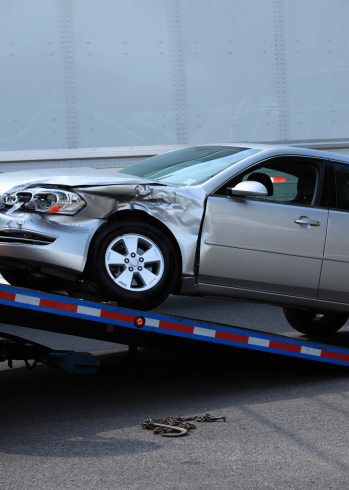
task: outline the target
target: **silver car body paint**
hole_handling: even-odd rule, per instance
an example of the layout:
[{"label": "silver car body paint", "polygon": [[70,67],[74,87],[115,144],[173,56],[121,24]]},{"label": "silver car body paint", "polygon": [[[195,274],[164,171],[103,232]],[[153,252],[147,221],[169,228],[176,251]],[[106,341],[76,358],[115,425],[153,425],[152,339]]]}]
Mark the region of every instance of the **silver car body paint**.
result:
[{"label": "silver car body paint", "polygon": [[349,218],[348,213],[334,210],[330,210],[329,215],[327,236],[324,253],[324,258],[321,275],[321,279],[319,287],[319,299],[331,301],[349,302],[349,226],[344,226],[349,224]]},{"label": "silver car body paint", "polygon": [[[0,257],[7,257],[29,263],[45,264],[46,268],[51,267],[77,274],[84,269],[90,242],[97,229],[103,224],[103,220],[91,219],[66,216],[52,214],[48,215],[41,213],[24,213],[18,211],[8,215],[0,212]],[[32,232],[55,240],[47,245],[29,244],[27,238],[20,239],[19,235],[26,236]],[[11,243],[9,240],[13,232],[16,232],[16,237]]]},{"label": "silver car body paint", "polygon": [[[293,206],[235,198],[229,198],[211,196],[208,202],[202,237],[199,282],[208,282],[230,286],[301,295],[311,297],[316,296],[320,275],[323,256],[323,245],[325,240],[328,211],[323,209],[311,209],[311,217],[319,220],[323,226],[310,228],[299,234],[293,219],[309,213],[309,208],[297,207],[296,212]],[[285,275],[279,272],[286,271]]]}]

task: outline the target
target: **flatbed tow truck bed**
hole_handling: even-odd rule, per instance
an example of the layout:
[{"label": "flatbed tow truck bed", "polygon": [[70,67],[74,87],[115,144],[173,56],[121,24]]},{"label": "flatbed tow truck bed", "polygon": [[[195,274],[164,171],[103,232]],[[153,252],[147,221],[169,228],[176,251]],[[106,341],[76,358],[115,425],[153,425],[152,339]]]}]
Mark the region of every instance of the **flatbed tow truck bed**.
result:
[{"label": "flatbed tow truck bed", "polygon": [[[203,348],[212,352],[219,350],[230,351],[232,355],[237,351],[252,354],[262,353],[274,355],[288,356],[320,362],[349,366],[349,349],[344,349],[336,346],[259,331],[227,325],[201,322],[196,320],[127,309],[109,304],[86,301],[58,294],[52,294],[9,286],[0,284],[0,311],[2,323],[118,343],[138,347],[198,351]],[[86,353],[74,353],[70,351],[54,351],[29,341],[26,355],[25,341],[18,338],[19,354],[16,350],[16,339],[8,338],[11,349],[6,349],[6,338],[0,344],[0,360],[7,361],[11,364],[13,359],[24,359],[27,364],[29,359],[48,364],[57,364],[71,372],[96,372],[99,363]],[[35,360],[35,346],[41,352]]]}]

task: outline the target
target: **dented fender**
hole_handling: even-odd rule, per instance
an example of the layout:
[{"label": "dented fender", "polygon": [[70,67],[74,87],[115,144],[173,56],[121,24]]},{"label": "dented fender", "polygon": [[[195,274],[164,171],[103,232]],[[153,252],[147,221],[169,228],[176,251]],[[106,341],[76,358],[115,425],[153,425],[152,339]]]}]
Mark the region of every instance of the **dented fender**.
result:
[{"label": "dented fender", "polygon": [[188,187],[179,189],[172,187],[153,184],[120,184],[116,185],[73,188],[88,204],[79,214],[80,217],[89,218],[99,218],[106,219],[121,211],[142,211],[160,222],[169,229],[174,236],[181,251],[184,275],[193,275],[195,258],[199,233],[204,210],[204,204],[206,197],[205,191],[200,187]]}]

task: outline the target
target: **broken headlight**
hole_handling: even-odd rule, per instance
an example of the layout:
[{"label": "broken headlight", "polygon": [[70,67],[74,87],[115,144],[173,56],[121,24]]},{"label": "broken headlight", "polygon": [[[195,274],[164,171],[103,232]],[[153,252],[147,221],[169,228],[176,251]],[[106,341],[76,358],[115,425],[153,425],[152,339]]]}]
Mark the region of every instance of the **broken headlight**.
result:
[{"label": "broken headlight", "polygon": [[74,215],[86,205],[85,201],[80,196],[74,192],[59,189],[37,188],[29,188],[6,196],[4,200],[5,205],[10,206],[22,207],[27,210],[52,213],[58,213],[70,215]]}]

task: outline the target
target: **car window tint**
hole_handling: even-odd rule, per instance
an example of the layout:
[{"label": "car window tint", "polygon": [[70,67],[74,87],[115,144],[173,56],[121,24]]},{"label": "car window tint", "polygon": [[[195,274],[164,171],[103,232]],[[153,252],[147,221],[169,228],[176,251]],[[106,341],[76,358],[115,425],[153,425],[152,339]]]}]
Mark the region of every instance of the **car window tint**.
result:
[{"label": "car window tint", "polygon": [[268,196],[255,196],[253,199],[266,201],[304,205],[314,205],[319,187],[320,177],[319,165],[314,160],[299,158],[286,157],[284,158],[276,158],[255,166],[236,177],[216,192],[216,194],[225,195],[227,187],[234,187],[239,183],[243,181],[256,181],[261,183],[267,188]]},{"label": "car window tint", "polygon": [[337,197],[336,208],[342,210],[349,211],[349,167],[340,165],[335,165],[335,169],[336,191]]},{"label": "car window tint", "polygon": [[256,199],[269,200],[283,202],[288,202],[296,199],[297,191],[298,177],[285,172],[280,171],[271,169],[266,167],[261,167],[258,171],[254,171],[250,172],[243,177],[242,181],[250,180],[254,180],[254,174],[258,175],[261,173],[269,177],[272,184],[272,195],[268,196],[264,196],[256,197]]}]

